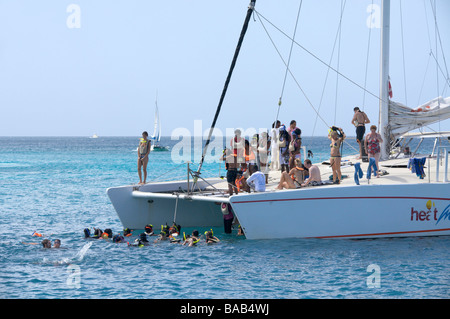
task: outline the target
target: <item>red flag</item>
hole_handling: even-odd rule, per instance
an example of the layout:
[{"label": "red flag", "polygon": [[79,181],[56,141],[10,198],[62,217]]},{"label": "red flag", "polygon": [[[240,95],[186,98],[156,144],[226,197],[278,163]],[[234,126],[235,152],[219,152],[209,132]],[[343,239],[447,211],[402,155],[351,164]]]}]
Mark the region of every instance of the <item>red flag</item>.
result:
[{"label": "red flag", "polygon": [[391,99],[392,99],[393,95],[392,88],[390,80],[390,77],[388,83],[389,88],[388,86],[388,92]]}]

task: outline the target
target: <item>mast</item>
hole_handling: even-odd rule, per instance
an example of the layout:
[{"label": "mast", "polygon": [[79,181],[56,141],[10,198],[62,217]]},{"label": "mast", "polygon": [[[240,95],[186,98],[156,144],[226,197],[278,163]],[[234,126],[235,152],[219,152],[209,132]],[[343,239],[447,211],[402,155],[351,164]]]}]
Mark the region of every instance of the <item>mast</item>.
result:
[{"label": "mast", "polygon": [[389,157],[390,147],[390,137],[389,130],[390,132],[389,119],[389,63],[390,41],[390,0],[382,0],[382,15],[381,19],[382,23],[381,38],[381,53],[380,62],[381,66],[380,75],[380,85],[379,128],[383,141],[381,151],[381,159],[386,161]]},{"label": "mast", "polygon": [[251,0],[248,9],[246,17],[241,32],[235,52],[225,83],[222,94],[220,98],[218,106],[212,123],[210,129],[207,141],[203,150],[201,161],[198,168],[197,173],[197,177],[200,173],[202,166],[212,135],[216,123],[227,91],[228,85],[230,81],[240,50],[245,34],[247,30],[249,21],[254,10],[256,0]]}]

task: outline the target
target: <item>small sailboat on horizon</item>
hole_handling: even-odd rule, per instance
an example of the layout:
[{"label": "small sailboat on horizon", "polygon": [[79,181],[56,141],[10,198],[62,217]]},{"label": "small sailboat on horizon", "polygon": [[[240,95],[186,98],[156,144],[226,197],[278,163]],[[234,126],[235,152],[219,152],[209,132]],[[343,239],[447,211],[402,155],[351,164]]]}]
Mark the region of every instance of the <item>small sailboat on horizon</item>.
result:
[{"label": "small sailboat on horizon", "polygon": [[160,122],[159,111],[157,103],[157,99],[155,102],[155,113],[154,128],[154,132],[150,138],[151,142],[152,140],[151,151],[169,151],[169,147],[168,146],[164,146],[159,144],[161,137],[161,126],[159,122]]}]

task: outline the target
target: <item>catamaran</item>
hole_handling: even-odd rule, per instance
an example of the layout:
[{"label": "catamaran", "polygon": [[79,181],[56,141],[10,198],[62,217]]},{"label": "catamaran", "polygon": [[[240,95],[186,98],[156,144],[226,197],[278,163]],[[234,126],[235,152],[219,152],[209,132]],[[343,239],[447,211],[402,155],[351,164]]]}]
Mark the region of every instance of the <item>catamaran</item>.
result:
[{"label": "catamaran", "polygon": [[[380,110],[380,133],[385,141],[380,166],[389,170],[389,174],[378,178],[369,176],[358,184],[355,166],[349,165],[341,169],[343,174],[356,177],[345,179],[338,185],[328,185],[287,190],[275,190],[281,175],[279,171],[271,171],[265,192],[242,193],[230,196],[227,190],[227,183],[219,178],[202,179],[200,172],[216,121],[221,108],[251,15],[256,12],[254,0],[250,3],[228,75],[203,153],[197,172],[188,169],[187,180],[150,183],[141,186],[133,185],[108,188],[107,193],[125,229],[143,229],[146,224],[161,225],[174,221],[184,227],[220,227],[223,223],[222,204],[229,204],[247,239],[302,238],[333,238],[338,239],[450,235],[450,184],[448,178],[448,159],[450,144],[436,144],[433,153],[421,158],[407,151],[408,132],[450,118],[450,98],[439,97],[419,107],[412,109],[390,100],[389,91],[390,0],[382,0],[382,8],[380,92],[378,97]],[[449,133],[435,132],[432,137],[448,141]],[[330,165],[317,164],[321,171],[330,174]],[[365,163],[359,163],[364,171],[367,167]]]}]

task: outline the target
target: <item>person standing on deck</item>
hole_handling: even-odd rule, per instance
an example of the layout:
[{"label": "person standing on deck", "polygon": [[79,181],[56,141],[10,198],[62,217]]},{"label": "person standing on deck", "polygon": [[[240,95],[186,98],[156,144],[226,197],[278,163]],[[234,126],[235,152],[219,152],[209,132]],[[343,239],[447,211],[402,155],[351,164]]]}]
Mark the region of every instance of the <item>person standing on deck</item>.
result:
[{"label": "person standing on deck", "polygon": [[[138,149],[138,171],[140,182],[139,180],[139,185],[145,184],[146,183],[147,173],[147,165],[149,160],[148,156],[150,153],[151,146],[151,142],[148,138],[148,134],[145,130],[142,134],[142,138],[140,139],[140,143]],[[141,167],[144,174],[144,178],[142,181],[142,176]]]},{"label": "person standing on deck", "polygon": [[366,137],[364,141],[365,145],[365,149],[367,150],[369,161],[371,157],[375,158],[377,170],[377,176],[377,177],[381,176],[378,173],[380,170],[379,166],[379,162],[381,155],[381,145],[383,142],[382,136],[381,135],[377,133],[377,128],[374,124],[370,128],[370,132]]},{"label": "person standing on deck", "polygon": [[330,131],[328,137],[331,141],[330,148],[331,148],[330,155],[330,165],[332,169],[333,177],[333,184],[339,184],[342,178],[341,173],[341,157],[340,148],[346,136],[342,129],[333,126]]},{"label": "person standing on deck", "polygon": [[364,135],[366,130],[365,125],[370,123],[370,121],[368,117],[364,112],[360,111],[359,107],[355,107],[354,110],[354,114],[353,118],[351,122],[356,128],[356,139],[360,147],[360,155],[359,159],[362,159],[363,155],[363,151]]},{"label": "person standing on deck", "polygon": [[281,126],[281,122],[277,120],[277,121],[273,123],[271,132],[272,136],[271,141],[271,162],[270,166],[271,170],[279,170],[280,168],[279,155],[279,127]]}]

